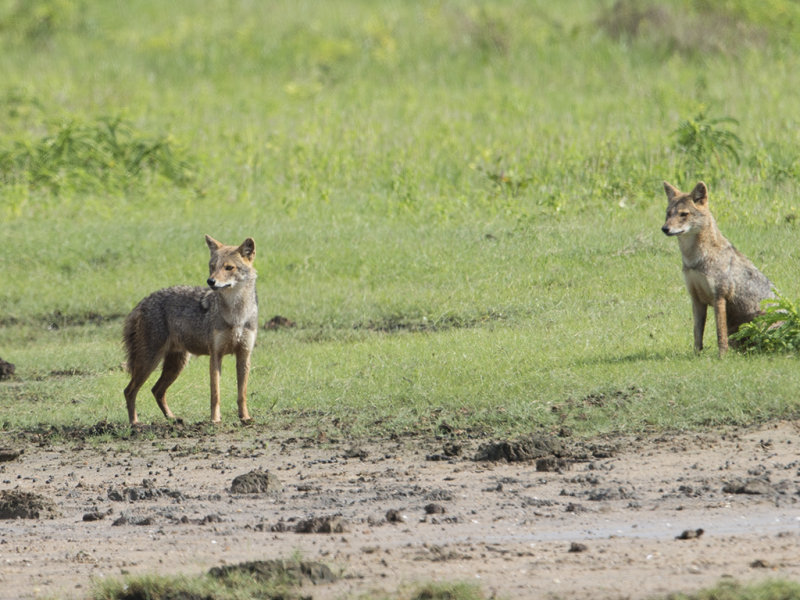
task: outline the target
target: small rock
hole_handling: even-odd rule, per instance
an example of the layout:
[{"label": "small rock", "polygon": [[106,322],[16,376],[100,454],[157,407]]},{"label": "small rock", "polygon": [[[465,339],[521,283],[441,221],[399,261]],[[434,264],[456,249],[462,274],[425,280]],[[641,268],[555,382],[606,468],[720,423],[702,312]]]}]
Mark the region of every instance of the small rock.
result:
[{"label": "small rock", "polygon": [[767,561],[763,559],[756,559],[750,563],[750,568],[758,568],[769,569],[773,568],[773,565]]},{"label": "small rock", "polygon": [[692,530],[690,529],[684,531],[676,537],[676,539],[685,540],[698,538],[702,536],[705,531],[701,528]]},{"label": "small rock", "polygon": [[386,513],[385,517],[388,522],[393,523],[402,523],[406,521],[405,515],[404,515],[399,511],[395,509],[389,509]]},{"label": "small rock", "polygon": [[435,503],[431,503],[425,506],[425,510],[426,514],[443,514],[447,511],[445,509],[442,505]]},{"label": "small rock", "polygon": [[568,552],[573,553],[580,553],[588,551],[588,546],[582,543],[572,542],[570,545]]}]

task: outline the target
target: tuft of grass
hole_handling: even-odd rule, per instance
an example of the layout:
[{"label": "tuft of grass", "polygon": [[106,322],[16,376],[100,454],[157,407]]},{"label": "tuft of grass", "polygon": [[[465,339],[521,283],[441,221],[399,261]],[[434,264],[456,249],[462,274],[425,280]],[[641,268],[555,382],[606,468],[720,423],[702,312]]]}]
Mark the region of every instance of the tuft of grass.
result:
[{"label": "tuft of grass", "polygon": [[228,569],[216,568],[203,575],[195,576],[164,576],[148,575],[126,578],[122,580],[103,580],[96,583],[92,595],[93,600],[242,600],[246,599],[263,600],[299,600],[306,597],[297,591],[303,580],[302,571],[306,564],[295,558],[282,561],[268,561],[265,568],[259,571],[250,572],[246,567],[252,563],[242,563],[243,570],[234,566]]},{"label": "tuft of grass", "polygon": [[677,593],[667,595],[665,600],[800,600],[800,583],[781,580],[767,580],[755,584],[745,585],[734,582],[723,582],[714,587],[689,594]]},{"label": "tuft of grass", "polygon": [[485,600],[486,596],[479,586],[471,584],[458,582],[454,583],[442,582],[424,584],[410,596],[410,600]]}]

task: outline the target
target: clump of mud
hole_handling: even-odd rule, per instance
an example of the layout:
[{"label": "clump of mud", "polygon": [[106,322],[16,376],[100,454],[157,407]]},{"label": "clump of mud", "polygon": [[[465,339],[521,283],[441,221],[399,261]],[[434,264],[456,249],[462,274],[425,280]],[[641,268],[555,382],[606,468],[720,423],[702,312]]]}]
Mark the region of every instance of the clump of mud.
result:
[{"label": "clump of mud", "polygon": [[[495,461],[520,462],[551,458],[568,459],[568,453],[562,441],[552,436],[535,434],[515,441],[504,441],[488,443],[480,447],[474,458],[475,461]],[[561,465],[566,464],[559,461]]]},{"label": "clump of mud", "polygon": [[15,372],[15,365],[0,358],[0,381],[11,378]]},{"label": "clump of mud", "polygon": [[212,568],[209,572],[210,577],[221,579],[229,577],[234,574],[245,574],[249,577],[261,582],[276,580],[284,580],[288,579],[291,583],[299,585],[306,583],[318,584],[335,582],[337,577],[326,564],[310,561],[273,560],[246,562],[234,565],[229,565]]},{"label": "clump of mud", "polygon": [[55,504],[50,499],[33,493],[11,490],[0,491],[0,519],[26,519],[55,518],[61,515]]},{"label": "clump of mud", "polygon": [[4,448],[0,448],[0,462],[7,462],[15,460],[23,453],[23,449]]},{"label": "clump of mud", "polygon": [[289,319],[280,315],[276,315],[265,323],[263,328],[266,330],[276,330],[284,328],[291,328],[296,326],[296,323]]},{"label": "clump of mud", "polygon": [[315,517],[298,522],[294,529],[295,533],[346,533],[348,530],[347,522],[340,517],[336,516],[330,517]]},{"label": "clump of mud", "polygon": [[766,495],[777,494],[778,490],[770,482],[763,478],[759,477],[753,477],[751,478],[734,478],[726,482],[722,489],[723,493],[735,494],[758,495]]},{"label": "clump of mud", "polygon": [[167,488],[160,488],[156,487],[153,481],[148,479],[144,479],[141,486],[129,487],[118,489],[110,488],[107,495],[110,500],[115,501],[125,501],[132,502],[168,497],[178,500],[184,499],[183,495],[180,491]]},{"label": "clump of mud", "polygon": [[235,477],[232,482],[230,492],[238,494],[247,494],[264,493],[273,496],[278,496],[282,494],[283,486],[279,479],[273,474],[267,471],[258,470],[254,470],[245,474]]}]

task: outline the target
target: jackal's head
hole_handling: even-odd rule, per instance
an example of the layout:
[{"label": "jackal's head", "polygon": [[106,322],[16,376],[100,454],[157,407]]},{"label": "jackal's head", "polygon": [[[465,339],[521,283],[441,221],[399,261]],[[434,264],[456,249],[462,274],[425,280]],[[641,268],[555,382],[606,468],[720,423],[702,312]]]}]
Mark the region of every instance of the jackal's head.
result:
[{"label": "jackal's head", "polygon": [[663,185],[668,199],[668,206],[666,212],[666,220],[662,228],[663,233],[669,236],[678,236],[688,233],[698,231],[707,225],[710,215],[708,207],[708,191],[706,185],[700,181],[689,194],[685,194],[665,181]]},{"label": "jackal's head", "polygon": [[239,247],[224,245],[206,234],[205,239],[210,251],[209,272],[208,284],[212,289],[217,290],[234,287],[241,283],[255,279],[256,273],[253,267],[253,263],[255,256],[255,241],[251,238],[247,238]]}]

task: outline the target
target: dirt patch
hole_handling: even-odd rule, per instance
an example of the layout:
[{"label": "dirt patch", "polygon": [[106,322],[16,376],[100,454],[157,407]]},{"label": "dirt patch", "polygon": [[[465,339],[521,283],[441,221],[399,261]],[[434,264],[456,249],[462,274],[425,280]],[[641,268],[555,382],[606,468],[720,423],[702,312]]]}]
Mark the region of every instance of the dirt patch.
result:
[{"label": "dirt patch", "polygon": [[[23,453],[0,465],[0,488],[13,506],[33,506],[26,495],[42,504],[37,516],[3,521],[0,598],[87,598],[91,579],[150,574],[198,575],[233,566],[258,573],[299,554],[306,562],[323,564],[340,577],[335,581],[302,575],[298,595],[324,600],[391,593],[409,582],[464,581],[479,584],[487,597],[640,600],[679,591],[689,592],[733,578],[745,583],[764,578],[800,579],[797,548],[800,543],[800,461],[797,450],[800,428],[788,422],[765,425],[761,429],[584,440],[541,434],[505,441],[478,439],[451,430],[440,437],[339,441],[277,437],[267,429],[161,424],[136,431],[122,425],[102,422],[60,437],[47,432],[7,433]],[[253,492],[235,491],[232,482],[244,474]]]}]

